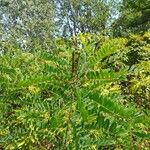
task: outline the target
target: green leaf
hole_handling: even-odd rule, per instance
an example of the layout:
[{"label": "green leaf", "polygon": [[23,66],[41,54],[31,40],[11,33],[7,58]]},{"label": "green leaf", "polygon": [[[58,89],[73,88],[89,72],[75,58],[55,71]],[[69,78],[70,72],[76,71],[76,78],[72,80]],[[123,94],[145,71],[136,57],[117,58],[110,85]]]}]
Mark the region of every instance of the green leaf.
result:
[{"label": "green leaf", "polygon": [[81,115],[84,121],[88,121],[88,112],[85,107],[83,100],[81,96],[81,94],[78,90],[76,93],[77,97],[77,108],[78,108]]},{"label": "green leaf", "polygon": [[134,132],[135,135],[140,138],[149,140],[150,138],[150,133],[144,133],[138,132]]}]

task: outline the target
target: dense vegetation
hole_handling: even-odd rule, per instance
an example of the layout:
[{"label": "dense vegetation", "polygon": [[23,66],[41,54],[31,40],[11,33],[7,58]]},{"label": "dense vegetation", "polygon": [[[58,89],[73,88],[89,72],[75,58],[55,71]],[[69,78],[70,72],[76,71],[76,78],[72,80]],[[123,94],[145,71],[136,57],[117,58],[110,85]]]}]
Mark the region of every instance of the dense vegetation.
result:
[{"label": "dense vegetation", "polygon": [[[119,3],[111,1],[87,0],[80,1],[66,0],[52,0],[51,2],[38,0],[36,2],[32,1],[11,1],[3,0],[0,6],[0,30],[2,34],[0,45],[0,145],[0,149],[5,150],[15,150],[19,149],[26,150],[85,150],[83,149],[92,150],[148,150],[150,146],[150,42],[149,19],[144,17],[149,15],[149,0],[141,2],[138,0],[133,3],[131,0],[123,0]],[[117,19],[113,20],[113,9],[120,14]],[[134,10],[136,14],[130,13]],[[18,7],[15,9],[16,3]]]}]

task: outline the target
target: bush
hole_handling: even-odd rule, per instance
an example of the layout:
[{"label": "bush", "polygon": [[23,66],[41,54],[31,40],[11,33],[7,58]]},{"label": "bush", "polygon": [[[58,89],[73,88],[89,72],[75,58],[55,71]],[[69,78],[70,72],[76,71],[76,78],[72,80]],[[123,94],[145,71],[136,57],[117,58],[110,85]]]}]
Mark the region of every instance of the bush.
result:
[{"label": "bush", "polygon": [[106,39],[101,43],[102,45],[95,51],[93,51],[94,42],[91,37],[88,42],[84,39],[88,35],[82,35],[79,37],[83,48],[62,46],[61,44],[57,46],[58,50],[54,53],[50,53],[39,50],[32,53],[24,52],[15,48],[9,48],[0,58],[0,67],[1,71],[0,76],[0,120],[0,145],[2,149],[42,149],[87,149],[91,150],[98,149],[116,149],[114,148],[130,149],[141,148],[141,143],[145,140],[149,139],[148,128],[150,121],[148,116],[138,109],[136,108],[129,102],[125,104],[120,88],[117,85],[122,82],[127,80],[127,68],[123,66],[117,71],[104,67],[104,61],[109,57],[116,53],[121,49],[125,47],[126,41],[125,39]]}]

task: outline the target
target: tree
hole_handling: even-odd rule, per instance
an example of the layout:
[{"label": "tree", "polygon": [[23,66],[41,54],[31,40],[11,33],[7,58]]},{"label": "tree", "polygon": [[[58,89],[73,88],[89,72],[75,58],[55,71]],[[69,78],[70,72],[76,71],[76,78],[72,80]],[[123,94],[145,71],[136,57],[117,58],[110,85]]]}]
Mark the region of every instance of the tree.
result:
[{"label": "tree", "polygon": [[41,48],[44,48],[49,49],[49,43],[51,42],[51,38],[53,34],[54,25],[53,20],[53,10],[52,3],[48,0],[26,0],[22,1],[18,0],[2,0],[0,6],[0,16],[1,16],[0,20],[1,24],[0,23],[1,39],[3,41],[11,41],[9,42],[14,43],[18,46],[23,48],[27,50],[33,50],[31,49],[35,47],[35,44],[41,46]]},{"label": "tree", "polygon": [[148,30],[150,27],[150,0],[143,0],[145,1],[137,0],[123,0],[120,6],[120,15],[118,19],[113,23],[113,29],[115,34],[113,35],[118,36],[123,36],[127,34],[125,33],[131,32],[136,33],[148,31]]},{"label": "tree", "polygon": [[[97,149],[101,150],[106,149],[137,149],[148,148],[149,144],[148,141],[150,136],[149,131],[150,118],[148,114],[143,113],[141,110],[134,107],[134,103],[130,103],[127,98],[125,101],[118,84],[123,81],[127,81],[126,77],[127,70],[123,67],[118,71],[103,67],[103,63],[104,58],[109,57],[116,53],[118,54],[121,49],[125,47],[126,40],[122,38],[111,39],[106,39],[102,44],[101,48],[97,49],[97,51],[93,52],[93,44],[96,38],[88,33],[89,42],[87,41],[87,37],[83,35],[80,37],[85,48],[80,51],[79,61],[77,65],[75,64],[76,72],[75,70],[76,75],[72,76],[71,61],[72,55],[72,49],[67,50],[65,44],[62,48],[62,43],[60,44],[61,48],[58,52],[53,54],[43,51],[36,51],[32,53],[16,49],[13,52],[10,48],[4,55],[0,57],[0,141],[0,149],[12,150],[19,149],[32,149],[41,150],[45,149],[50,150],[63,150],[67,149],[80,150],[93,150]],[[149,77],[147,77],[147,85],[149,85]],[[148,66],[145,72],[149,71]],[[146,35],[145,38],[150,37]]]},{"label": "tree", "polygon": [[77,0],[55,0],[52,2],[54,2],[56,13],[56,21],[58,26],[59,26],[60,31],[64,37],[70,35],[68,36],[76,35],[79,33],[85,33],[87,32],[98,33],[105,29],[106,28],[106,24],[109,16],[109,7],[108,3],[104,0],[81,0],[83,1]]}]

